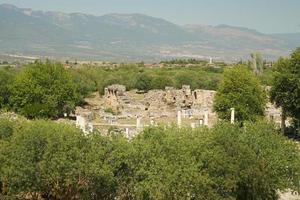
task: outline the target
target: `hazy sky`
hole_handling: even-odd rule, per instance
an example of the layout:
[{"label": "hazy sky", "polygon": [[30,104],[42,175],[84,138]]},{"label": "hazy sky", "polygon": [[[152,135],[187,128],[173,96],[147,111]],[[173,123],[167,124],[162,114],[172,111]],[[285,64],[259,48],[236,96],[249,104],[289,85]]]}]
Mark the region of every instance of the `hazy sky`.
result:
[{"label": "hazy sky", "polygon": [[17,6],[42,10],[46,10],[70,12],[80,12],[97,15],[101,15],[109,13],[140,13],[162,18],[178,24],[203,24],[210,25],[225,24],[237,26],[241,26],[256,29],[262,32],[267,33],[292,32],[300,32],[300,0],[0,0],[0,3],[9,3]]}]

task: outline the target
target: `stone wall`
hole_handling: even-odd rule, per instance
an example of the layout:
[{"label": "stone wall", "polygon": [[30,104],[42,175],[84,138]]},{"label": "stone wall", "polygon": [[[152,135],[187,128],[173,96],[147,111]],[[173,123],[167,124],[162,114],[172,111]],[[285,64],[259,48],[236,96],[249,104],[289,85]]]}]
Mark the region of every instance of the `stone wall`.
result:
[{"label": "stone wall", "polygon": [[209,112],[209,117],[211,122],[216,121],[216,116],[212,108],[215,91],[203,90],[196,90],[192,91],[189,85],[184,85],[181,89],[177,89],[167,86],[165,90],[152,90],[146,93],[142,94],[137,93],[137,91],[132,91],[117,93],[115,87],[112,89],[106,88],[105,95],[104,94],[105,103],[104,107],[109,107],[119,111],[119,117],[126,115],[128,117],[135,118],[133,117],[140,116],[146,118],[156,119],[163,118],[176,118],[178,111],[182,111],[184,118],[195,118],[198,120],[203,119],[205,112]]},{"label": "stone wall", "polygon": [[[216,92],[211,90],[203,90],[199,89],[193,90],[187,85],[183,85],[182,89],[177,89],[170,87],[166,87],[165,90],[151,90],[146,93],[141,93],[136,90],[126,91],[125,86],[117,85],[113,85],[106,88],[104,96],[98,98],[97,110],[89,109],[80,111],[78,115],[78,124],[85,124],[85,128],[90,121],[88,118],[89,114],[88,110],[92,111],[96,119],[92,122],[97,124],[98,127],[101,127],[101,131],[109,129],[109,127],[118,127],[124,131],[127,130],[135,134],[138,129],[136,126],[137,119],[139,119],[143,127],[159,124],[166,125],[178,124],[179,117],[177,113],[180,113],[180,120],[183,126],[188,126],[195,127],[205,125],[210,127],[215,124],[218,120],[216,113],[213,112],[213,103]],[[281,110],[276,108],[272,104],[268,103],[266,109],[266,118],[274,122],[280,127],[281,121]],[[107,108],[111,108],[114,112],[108,112]],[[85,118],[85,122],[81,122],[83,121],[81,117]]]}]

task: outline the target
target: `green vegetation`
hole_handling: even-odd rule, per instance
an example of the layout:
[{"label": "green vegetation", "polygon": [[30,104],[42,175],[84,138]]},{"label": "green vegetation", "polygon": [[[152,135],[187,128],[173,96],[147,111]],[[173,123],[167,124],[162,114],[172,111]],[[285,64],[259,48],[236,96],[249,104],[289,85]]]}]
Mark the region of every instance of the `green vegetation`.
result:
[{"label": "green vegetation", "polygon": [[3,109],[8,107],[9,102],[9,98],[11,94],[11,92],[10,87],[13,81],[14,75],[14,74],[10,68],[8,68],[2,69],[1,67],[0,72],[0,109]]},{"label": "green vegetation", "polygon": [[204,89],[216,89],[217,85],[220,80],[223,68],[216,69],[216,68],[196,66],[192,67],[179,67],[149,68],[141,66],[138,64],[130,64],[126,65],[124,64],[120,66],[115,68],[105,67],[89,67],[85,66],[74,69],[74,73],[78,73],[82,77],[93,82],[95,87],[97,87],[99,92],[103,95],[104,87],[113,84],[120,84],[125,85],[128,90],[135,89],[146,91],[153,89],[163,89],[167,86],[171,86],[177,88],[181,88],[182,85],[186,84],[190,84],[193,89],[197,88]]},{"label": "green vegetation", "polygon": [[259,81],[246,67],[242,66],[236,66],[230,69],[226,69],[223,75],[223,78],[219,86],[214,102],[214,110],[218,113],[218,117],[226,120],[230,120],[230,109],[235,107],[236,113],[236,120],[240,122],[247,121],[255,121],[259,117],[263,117],[266,101],[266,96],[265,92],[262,88]]},{"label": "green vegetation", "polygon": [[146,130],[134,139],[128,141],[119,135],[104,137],[96,133],[86,136],[77,129],[71,126],[48,121],[10,121],[0,118],[0,184],[0,193],[5,196],[13,198],[17,195],[22,198],[22,195],[40,196],[46,199],[162,199],[201,199],[206,200],[225,199],[250,200],[254,199],[277,200],[277,190],[283,190],[288,188],[296,189],[299,182],[300,163],[299,148],[279,134],[272,125],[261,122],[254,124],[248,124],[246,129],[228,124],[220,124],[211,129],[204,128],[195,130],[171,128],[166,130],[162,128],[151,128]]},{"label": "green vegetation", "polygon": [[205,60],[191,59],[174,59],[172,60],[162,61],[159,63],[164,64],[173,64],[171,65],[176,64],[180,65],[195,64],[199,64],[204,66],[208,64],[209,63]]},{"label": "green vegetation", "polygon": [[283,110],[286,117],[288,116],[293,118],[294,120],[295,127],[298,128],[300,127],[300,47],[292,53],[290,58],[282,58],[277,61],[274,71],[275,71],[272,86],[270,93],[271,99],[276,105],[282,107]]},{"label": "green vegetation", "polygon": [[[204,67],[208,65],[209,64],[207,60],[193,59],[175,59],[171,60],[161,61],[160,64],[164,64],[165,66],[180,65],[195,65]],[[214,61],[214,65],[216,65],[218,67],[225,67],[229,65],[224,62],[218,61]]]},{"label": "green vegetation", "polygon": [[250,66],[254,73],[254,74],[258,75],[263,73],[264,62],[263,61],[262,55],[260,53],[256,52],[257,53],[252,53],[251,56]]},{"label": "green vegetation", "polygon": [[60,117],[65,113],[69,114],[73,112],[76,105],[82,104],[85,97],[98,90],[102,95],[106,86],[113,84],[121,84],[126,86],[127,90],[138,89],[146,92],[152,89],[163,89],[167,86],[172,86],[176,88],[180,88],[184,85],[191,85],[192,89],[200,88],[203,89],[216,89],[217,85],[220,80],[223,68],[214,68],[199,66],[188,67],[182,66],[158,68],[147,68],[142,63],[134,64],[122,64],[116,67],[109,66],[105,67],[79,66],[69,69],[64,69],[63,64],[57,63],[36,61],[35,63],[29,64],[24,66],[19,69],[14,69],[7,67],[0,69],[0,109],[12,110],[29,118],[50,118],[52,119]]},{"label": "green vegetation", "polygon": [[[248,67],[238,65],[228,69],[207,67],[195,59],[190,66],[184,61],[177,61],[164,62],[164,68],[147,68],[143,63],[135,64],[123,64],[119,66],[96,67],[76,65],[76,68],[65,69],[62,64],[40,61],[24,66],[20,70],[6,67],[0,69],[0,109],[12,110],[29,118],[46,118],[55,119],[73,111],[76,105],[80,105],[85,97],[98,90],[101,94],[105,87],[112,84],[124,84],[128,90],[135,89],[146,91],[153,89],[163,89],[166,85],[178,88],[186,84],[191,85],[192,89],[218,89],[215,101],[214,108],[223,121],[212,128],[185,129],[156,127],[146,129],[136,137],[130,140],[125,139],[121,133],[111,128],[108,136],[102,136],[97,132],[86,135],[72,125],[62,124],[50,121],[0,118],[0,198],[19,199],[30,196],[34,199],[51,199],[55,200],[74,199],[102,199],[137,200],[166,199],[213,200],[217,199],[232,200],[251,200],[255,199],[278,200],[278,191],[291,190],[299,190],[300,158],[299,146],[286,138],[271,124],[261,121],[266,101],[266,96],[261,84],[268,84],[273,78],[273,87],[271,91],[271,98],[278,106],[282,106],[286,115],[298,120],[300,111],[299,92],[299,74],[300,52],[298,48],[289,59],[280,59],[277,63],[274,72],[269,69],[261,70],[261,58],[257,56],[258,60],[255,66],[260,71],[253,73]],[[236,111],[236,119],[243,124],[232,125],[227,122],[230,118],[230,110],[233,106]],[[104,111],[114,114],[113,110],[107,109]]]},{"label": "green vegetation", "polygon": [[64,115],[62,113],[70,113],[75,109],[75,105],[79,104],[82,98],[77,90],[77,85],[72,80],[72,78],[69,73],[65,70],[61,64],[51,63],[48,61],[44,63],[38,61],[33,64],[26,66],[21,72],[17,74],[11,88],[10,104],[13,110],[14,110],[29,118],[56,118]]},{"label": "green vegetation", "polygon": [[117,111],[115,111],[111,108],[106,108],[104,111],[104,112],[109,113],[113,115],[116,115],[121,114]]},{"label": "green vegetation", "polygon": [[[36,61],[35,63],[16,68],[2,67],[0,70],[0,109],[5,110],[11,110],[30,118],[50,118],[52,119],[60,117],[65,113],[72,113],[76,105],[80,105],[84,103],[84,98],[97,90],[102,95],[106,86],[113,84],[121,84],[126,86],[127,90],[136,89],[146,92],[152,89],[163,89],[167,86],[180,88],[184,85],[190,85],[192,89],[204,89],[217,90],[219,85],[219,89],[215,106],[215,110],[218,111],[220,118],[225,119],[229,119],[229,109],[235,106],[237,113],[237,117],[238,121],[253,120],[259,116],[263,115],[264,98],[261,90],[256,88],[259,85],[272,85],[274,74],[277,71],[276,80],[281,72],[280,67],[276,67],[275,72],[269,65],[270,63],[263,62],[260,54],[252,54],[253,60],[243,64],[253,71],[257,78],[255,78],[245,69],[241,72],[232,73],[232,78],[228,78],[228,71],[224,75],[225,79],[231,79],[232,82],[223,80],[220,84],[223,75],[223,71],[228,68],[224,67],[221,63],[214,67],[207,66],[207,62],[195,59],[183,60],[162,61],[164,67],[160,67],[156,66],[146,67],[144,63],[130,64],[107,64],[104,66],[76,65],[69,69],[64,69],[62,64],[56,63]],[[274,96],[275,91],[279,91],[281,83],[277,81],[277,89],[272,90]],[[227,93],[229,88],[234,88],[234,92]],[[291,91],[294,95],[298,92]],[[256,81],[258,77],[260,84]],[[277,66],[282,62],[278,61]],[[276,105],[281,106],[281,102]],[[236,106],[240,103],[240,107]]]}]

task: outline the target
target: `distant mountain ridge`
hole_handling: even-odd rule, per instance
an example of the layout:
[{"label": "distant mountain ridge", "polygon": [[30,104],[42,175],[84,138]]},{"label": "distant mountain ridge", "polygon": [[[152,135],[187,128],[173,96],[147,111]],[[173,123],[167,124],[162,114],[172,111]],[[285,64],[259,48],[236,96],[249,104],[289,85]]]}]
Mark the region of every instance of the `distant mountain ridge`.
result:
[{"label": "distant mountain ridge", "polygon": [[270,35],[261,33],[257,31],[241,27],[236,27],[225,25],[212,26],[192,25],[180,26],[162,19],[139,14],[109,14],[101,16],[96,16],[79,13],[72,13],[35,11],[31,9],[19,8],[9,4],[2,4],[0,7],[0,54],[7,53],[16,54],[50,56],[57,58],[72,58],[96,60],[112,60],[117,61],[146,60],[158,60],[179,57],[205,58],[210,57],[225,60],[237,60],[245,58],[253,51],[260,51],[268,58],[272,59],[282,55],[286,55],[300,44],[300,34],[276,34]]}]

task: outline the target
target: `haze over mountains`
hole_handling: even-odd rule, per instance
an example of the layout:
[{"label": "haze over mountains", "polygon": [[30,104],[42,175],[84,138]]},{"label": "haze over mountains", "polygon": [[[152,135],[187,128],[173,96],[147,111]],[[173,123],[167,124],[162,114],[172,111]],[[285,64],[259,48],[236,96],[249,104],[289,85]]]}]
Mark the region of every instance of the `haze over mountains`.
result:
[{"label": "haze over mountains", "polygon": [[186,57],[203,58],[212,57],[222,60],[237,60],[247,58],[251,52],[260,51],[266,58],[273,59],[290,53],[290,51],[300,45],[300,33],[282,34],[264,34],[257,31],[239,27],[234,27],[226,25],[211,26],[193,25],[186,25],[182,26],[174,24],[163,19],[148,16],[140,14],[111,14],[100,16],[96,16],[79,13],[46,12],[20,8],[7,4],[1,4],[0,9],[0,54],[19,54],[31,56],[49,56],[57,58],[71,58],[94,60],[103,60],[126,61],[140,60],[151,61],[171,58],[176,57]]}]

